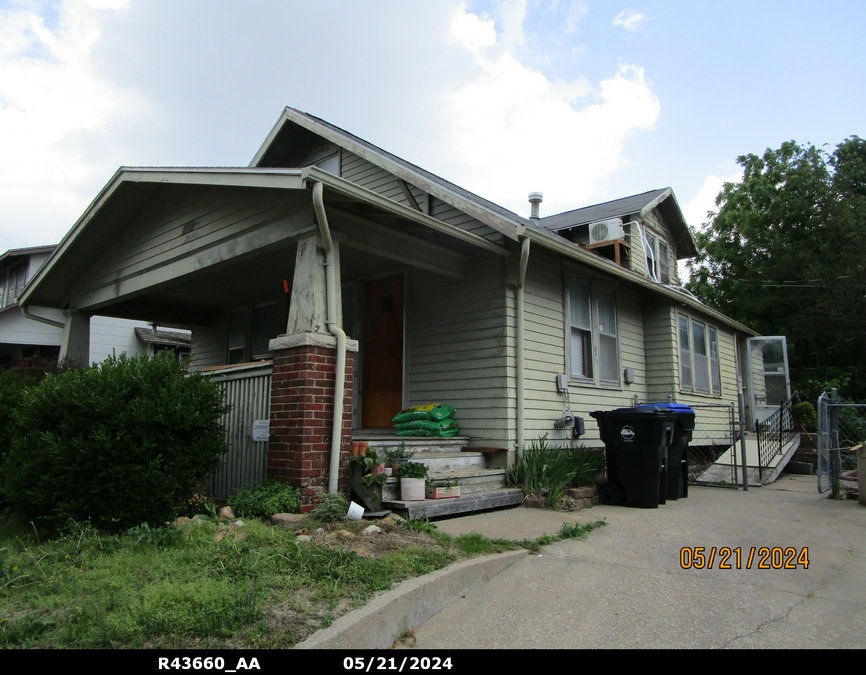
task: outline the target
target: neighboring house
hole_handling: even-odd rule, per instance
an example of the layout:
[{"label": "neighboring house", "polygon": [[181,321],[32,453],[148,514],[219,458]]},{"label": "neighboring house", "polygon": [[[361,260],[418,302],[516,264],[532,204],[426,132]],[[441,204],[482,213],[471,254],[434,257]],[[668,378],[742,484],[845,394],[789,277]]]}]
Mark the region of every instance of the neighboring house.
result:
[{"label": "neighboring house", "polygon": [[[586,442],[598,444],[598,431],[588,412],[655,400],[733,402],[745,383],[745,340],[755,334],[745,326],[704,305],[679,287],[676,261],[696,254],[695,245],[670,188],[544,218],[519,216],[311,115],[287,107],[248,168],[120,168],[71,230],[21,298],[31,312],[65,310],[64,354],[86,354],[93,313],[191,328],[193,366],[229,379],[273,373],[261,417],[270,418],[267,473],[309,488],[337,478],[337,459],[345,461],[351,434],[384,435],[392,416],[406,405],[442,401],[457,407],[461,431],[472,445],[516,449],[534,438],[565,439],[571,432],[553,428],[565,407],[586,419]],[[335,368],[345,374],[344,418],[334,420]],[[345,370],[341,369],[343,346],[339,325],[348,335]]]},{"label": "neighboring house", "polygon": [[[11,366],[16,359],[31,357],[57,359],[60,355],[65,319],[61,309],[44,308],[28,317],[17,302],[26,285],[56,249],[54,245],[10,250],[0,256],[0,367]],[[90,324],[90,346],[87,363],[100,362],[113,353],[132,356],[146,352],[151,353],[162,348],[170,348],[189,354],[189,331],[178,334],[160,329],[156,337],[152,336],[155,329],[140,321],[94,316]]]}]

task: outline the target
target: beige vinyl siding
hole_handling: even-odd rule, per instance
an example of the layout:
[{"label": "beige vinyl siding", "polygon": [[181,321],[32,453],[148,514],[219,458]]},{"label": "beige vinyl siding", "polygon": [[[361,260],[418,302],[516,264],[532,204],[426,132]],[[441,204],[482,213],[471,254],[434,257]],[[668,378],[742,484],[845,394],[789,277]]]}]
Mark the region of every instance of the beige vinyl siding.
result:
[{"label": "beige vinyl siding", "polygon": [[[668,245],[668,270],[671,285],[680,285],[676,257],[676,243],[657,209],[654,209],[644,216],[633,218],[640,221],[645,234],[651,234]],[[646,276],[646,254],[637,226],[630,225],[628,241],[631,245],[631,264],[630,269]]]},{"label": "beige vinyl siding", "polygon": [[647,402],[667,401],[670,394],[676,398],[679,387],[679,366],[677,342],[676,315],[671,305],[647,305],[644,309],[644,320],[647,372]]},{"label": "beige vinyl siding", "polygon": [[228,311],[222,311],[213,327],[204,328],[195,327],[192,331],[190,367],[195,370],[211,366],[223,365],[227,363],[228,327]]},{"label": "beige vinyl siding", "polygon": [[84,288],[91,289],[102,287],[124,278],[166,265],[178,259],[254,232],[260,228],[288,218],[290,210],[309,208],[312,226],[312,208],[308,194],[304,192],[270,191],[247,188],[205,188],[190,190],[188,186],[177,186],[166,191],[160,201],[143,210],[136,223],[117,246],[109,246]]},{"label": "beige vinyl siding", "polygon": [[[566,399],[556,389],[556,375],[568,372],[566,350],[568,337],[565,280],[569,277],[580,277],[579,269],[569,264],[564,272],[559,256],[539,248],[531,251],[525,289],[525,348],[526,388],[525,395],[526,437],[527,443],[546,434],[552,442],[567,440],[570,432],[553,429],[554,420],[561,416]],[[603,280],[593,279],[600,287],[615,292],[616,300],[620,379],[624,368],[631,367],[635,372],[635,383],[630,385],[608,386],[571,382],[569,386],[570,409],[574,415],[584,417],[587,434],[580,440],[598,446],[597,426],[589,412],[632,405],[635,395],[645,399],[646,387],[642,308],[639,297],[623,285],[605,284]]]},{"label": "beige vinyl siding", "polygon": [[463,279],[453,279],[412,268],[408,283],[408,335],[409,405],[437,402],[447,403],[458,409],[455,417],[460,423],[461,435],[469,435],[473,445],[507,447],[513,446],[513,428],[514,390],[509,384],[506,364],[507,346],[507,321],[504,277],[505,265],[502,260],[480,255],[469,262],[470,273]]},{"label": "beige vinyl siding", "polygon": [[[341,176],[357,185],[378,193],[403,205],[414,208],[406,198],[396,176],[353,153],[344,150],[342,154]],[[458,209],[438,199],[427,194],[416,186],[407,184],[421,210],[427,212],[435,218],[496,243],[502,243],[505,239],[504,235]]]}]

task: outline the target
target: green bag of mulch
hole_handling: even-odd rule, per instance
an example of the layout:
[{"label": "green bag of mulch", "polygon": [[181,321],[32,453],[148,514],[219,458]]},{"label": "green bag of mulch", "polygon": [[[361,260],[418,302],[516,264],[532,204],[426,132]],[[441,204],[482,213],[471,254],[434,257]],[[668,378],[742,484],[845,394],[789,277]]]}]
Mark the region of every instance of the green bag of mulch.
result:
[{"label": "green bag of mulch", "polygon": [[459,432],[458,427],[453,429],[447,430],[431,431],[423,429],[415,429],[397,430],[396,435],[401,437],[408,436],[439,437],[451,437],[456,436]]},{"label": "green bag of mulch", "polygon": [[439,421],[447,419],[453,416],[456,411],[453,407],[439,403],[435,403],[418,406],[408,407],[393,417],[392,421],[397,424],[417,420],[430,420]]},{"label": "green bag of mulch", "polygon": [[447,419],[442,421],[424,420],[414,420],[407,422],[399,423],[394,425],[396,429],[400,430],[421,429],[429,431],[444,431],[452,429],[458,429],[458,421],[451,419]]}]

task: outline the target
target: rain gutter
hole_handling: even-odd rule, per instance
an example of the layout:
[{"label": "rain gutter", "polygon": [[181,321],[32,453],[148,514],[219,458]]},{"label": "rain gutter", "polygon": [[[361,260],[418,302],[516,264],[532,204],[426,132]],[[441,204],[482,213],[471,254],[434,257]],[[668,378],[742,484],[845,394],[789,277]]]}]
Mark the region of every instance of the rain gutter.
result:
[{"label": "rain gutter", "polygon": [[525,425],[524,360],[524,288],[530,250],[530,238],[524,235],[521,239],[521,246],[516,297],[516,361],[517,395],[516,405],[517,449],[518,456],[522,456],[525,439]]}]

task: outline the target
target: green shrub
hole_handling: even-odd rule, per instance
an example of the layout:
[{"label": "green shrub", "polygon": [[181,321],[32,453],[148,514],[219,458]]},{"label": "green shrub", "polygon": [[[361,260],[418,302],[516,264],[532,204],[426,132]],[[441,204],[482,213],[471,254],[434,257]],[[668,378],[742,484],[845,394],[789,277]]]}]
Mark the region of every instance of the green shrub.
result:
[{"label": "green shrub", "polygon": [[159,526],[173,518],[176,505],[192,496],[203,480],[218,467],[221,455],[226,451],[225,431],[218,420],[227,410],[220,388],[199,374],[191,373],[168,352],[154,357],[110,357],[99,367],[75,369],[46,377],[39,385],[26,391],[17,414],[19,429],[5,466],[5,493],[24,517],[57,527],[65,526],[68,520],[86,521],[103,530],[120,531],[146,523]]},{"label": "green shrub", "polygon": [[269,479],[257,485],[235,491],[231,495],[229,502],[236,515],[249,518],[256,517],[270,518],[277,513],[299,513],[301,502],[300,489],[287,483],[282,483]]}]

